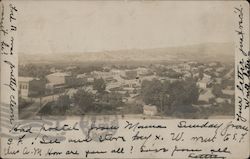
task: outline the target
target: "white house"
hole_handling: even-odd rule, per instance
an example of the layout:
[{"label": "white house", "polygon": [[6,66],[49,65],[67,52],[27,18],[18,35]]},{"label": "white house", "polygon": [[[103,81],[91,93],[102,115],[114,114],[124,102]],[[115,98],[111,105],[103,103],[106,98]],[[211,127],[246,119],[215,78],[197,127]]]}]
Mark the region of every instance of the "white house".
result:
[{"label": "white house", "polygon": [[227,103],[231,104],[232,102],[232,100],[227,98],[217,98],[214,100],[218,103]]},{"label": "white house", "polygon": [[212,92],[210,88],[209,90],[205,90],[207,91],[201,93],[199,96],[198,102],[199,101],[207,102],[208,103],[210,99],[211,99],[215,97]]},{"label": "white house", "polygon": [[153,116],[157,114],[157,107],[156,106],[148,105],[144,105],[143,108],[143,114],[151,116]]},{"label": "white house", "polygon": [[124,85],[126,85],[131,88],[137,88],[141,86],[140,84],[140,80],[138,79],[134,79],[130,80],[124,80],[123,84],[124,82]]},{"label": "white house", "polygon": [[144,80],[146,80],[150,81],[156,78],[158,77],[155,75],[149,75],[151,76],[147,76],[141,77],[142,82]]},{"label": "white house", "polygon": [[86,73],[82,74],[79,74],[75,77],[78,78],[86,78],[87,77]]},{"label": "white house", "polygon": [[203,78],[203,79],[197,82],[197,84],[199,87],[200,88],[204,89],[208,88],[208,87],[212,82],[212,80],[207,78]]},{"label": "white house", "polygon": [[112,69],[111,68],[110,72],[112,76],[125,76],[125,71],[124,70]]},{"label": "white house", "polygon": [[226,95],[234,96],[235,92],[236,91],[228,89],[224,89],[223,88],[222,93]]},{"label": "white house", "polygon": [[213,78],[211,76],[205,73],[203,75],[204,77],[203,78],[209,79]]},{"label": "white house", "polygon": [[92,74],[90,75],[92,75],[96,78],[101,78],[106,79],[112,77],[112,73],[110,72],[94,71],[90,73]]},{"label": "white house", "polygon": [[208,64],[210,65],[208,66],[213,67],[218,65],[218,63],[217,62],[213,62]]},{"label": "white house", "polygon": [[219,73],[221,73],[226,70],[224,67],[220,67],[215,70]]}]

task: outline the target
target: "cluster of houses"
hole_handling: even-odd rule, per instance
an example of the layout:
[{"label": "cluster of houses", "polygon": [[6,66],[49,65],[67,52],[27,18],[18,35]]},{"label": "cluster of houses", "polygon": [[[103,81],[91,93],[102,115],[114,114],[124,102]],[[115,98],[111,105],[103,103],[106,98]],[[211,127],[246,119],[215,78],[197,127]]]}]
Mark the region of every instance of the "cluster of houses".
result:
[{"label": "cluster of houses", "polygon": [[[110,67],[105,67],[104,71],[93,71],[89,73],[78,74],[74,74],[71,70],[76,68],[74,66],[70,66],[70,69],[61,70],[53,68],[49,71],[52,73],[47,75],[42,79],[31,77],[19,77],[18,81],[19,83],[19,95],[23,98],[42,96],[64,92],[68,88],[73,88],[85,87],[94,94],[96,91],[94,90],[92,85],[95,79],[101,78],[105,81],[106,87],[106,92],[115,92],[121,94],[123,98],[122,99],[123,102],[133,102],[135,97],[139,95],[141,86],[143,80],[148,80],[157,79],[161,81],[174,81],[189,78],[195,78],[198,86],[200,90],[199,101],[203,102],[202,106],[211,106],[211,99],[218,103],[232,103],[231,99],[234,95],[234,83],[233,83],[222,90],[223,94],[229,95],[226,97],[216,97],[212,92],[212,86],[215,84],[222,84],[223,79],[229,79],[233,80],[234,77],[232,68],[226,75],[221,75],[226,69],[225,67],[218,64],[219,63],[199,64],[196,62],[185,62],[180,64],[170,65],[157,64],[153,67],[139,67],[131,69],[117,69]],[[155,69],[163,68],[173,71],[182,75],[181,77],[175,77],[161,76],[157,75]],[[144,105],[143,109],[145,115],[153,115],[157,114],[157,110],[156,106],[148,105]]]},{"label": "cluster of houses", "polygon": [[[45,79],[40,79],[33,77],[23,77],[19,76],[19,95],[22,97],[30,97],[35,96],[40,94],[41,96],[49,94],[53,94],[61,92],[67,88],[81,86],[86,84],[90,85],[95,81],[93,80],[101,78],[105,80],[106,86],[106,92],[110,92],[114,90],[120,90],[119,93],[134,92],[134,90],[140,88],[140,84],[142,80],[137,77],[143,75],[147,73],[148,69],[140,67],[134,70],[125,70],[111,69],[105,72],[99,71],[93,71],[90,73],[86,73],[82,74],[72,75],[72,72],[61,72],[61,70],[56,71],[56,69],[52,69],[54,73],[46,75]],[[43,90],[43,92],[39,92],[38,90]],[[39,89],[36,88],[39,86]]]}]

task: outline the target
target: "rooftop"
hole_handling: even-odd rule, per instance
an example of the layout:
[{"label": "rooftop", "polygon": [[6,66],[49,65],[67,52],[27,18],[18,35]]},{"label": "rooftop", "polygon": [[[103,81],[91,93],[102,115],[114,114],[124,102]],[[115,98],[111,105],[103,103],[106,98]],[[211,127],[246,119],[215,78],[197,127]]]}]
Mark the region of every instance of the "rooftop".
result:
[{"label": "rooftop", "polygon": [[222,92],[223,94],[230,95],[234,95],[235,93],[235,91],[233,90],[227,89],[223,89]]},{"label": "rooftop", "polygon": [[202,80],[198,81],[198,83],[210,83],[211,81],[211,80],[207,78],[203,78]]},{"label": "rooftop", "polygon": [[208,102],[209,100],[210,99],[215,97],[212,92],[210,88],[209,90],[206,90],[203,94],[202,92],[199,96],[199,100],[198,98],[199,101],[204,101]]},{"label": "rooftop", "polygon": [[144,110],[151,111],[157,111],[157,107],[152,105],[144,105],[143,108]]},{"label": "rooftop", "polygon": [[35,79],[34,77],[23,77],[19,76],[18,79],[19,82],[29,82]]},{"label": "rooftop", "polygon": [[70,76],[70,74],[69,73],[57,72],[55,73],[47,75],[50,76],[54,76],[61,77]]}]

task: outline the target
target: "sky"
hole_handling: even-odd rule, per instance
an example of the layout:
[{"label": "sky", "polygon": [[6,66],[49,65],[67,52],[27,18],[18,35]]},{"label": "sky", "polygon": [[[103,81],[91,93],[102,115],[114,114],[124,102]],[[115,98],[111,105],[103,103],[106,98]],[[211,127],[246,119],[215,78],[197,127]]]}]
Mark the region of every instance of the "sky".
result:
[{"label": "sky", "polygon": [[233,36],[233,7],[228,3],[222,2],[202,2],[192,1],[166,2],[138,1],[134,2],[128,1],[110,1],[106,2],[98,1],[93,2],[87,1],[38,1],[34,2],[30,1],[20,1],[16,3],[19,10],[18,21],[18,49],[20,53],[34,54],[59,53],[94,52],[125,49],[137,49],[160,48],[215,42],[217,43],[232,42]]}]

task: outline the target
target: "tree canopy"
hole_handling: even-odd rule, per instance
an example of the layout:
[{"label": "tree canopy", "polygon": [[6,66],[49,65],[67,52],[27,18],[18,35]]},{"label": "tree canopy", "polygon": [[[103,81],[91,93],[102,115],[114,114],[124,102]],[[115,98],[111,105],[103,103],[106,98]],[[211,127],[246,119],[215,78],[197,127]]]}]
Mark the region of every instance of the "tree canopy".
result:
[{"label": "tree canopy", "polygon": [[98,91],[98,93],[103,93],[104,92],[106,88],[106,84],[104,80],[101,78],[99,79],[94,79],[93,88],[93,89]]},{"label": "tree canopy", "polygon": [[197,102],[199,96],[198,87],[197,87],[195,82],[191,80],[179,80],[172,82],[167,81],[163,82],[160,81],[156,79],[155,79],[151,81],[143,81],[142,84],[142,93],[143,101],[147,104],[152,104],[157,106],[159,111],[160,110],[161,110],[165,112],[170,113],[174,111],[182,109],[185,110],[192,109],[192,104]]},{"label": "tree canopy", "polygon": [[59,109],[59,113],[63,115],[64,115],[66,111],[69,107],[71,102],[70,97],[67,95],[63,95],[59,96],[57,101],[56,104],[56,105]]},{"label": "tree canopy", "polygon": [[92,109],[94,106],[94,98],[92,94],[82,89],[79,89],[73,96],[73,102],[80,107],[83,112],[86,112],[92,110]]}]

